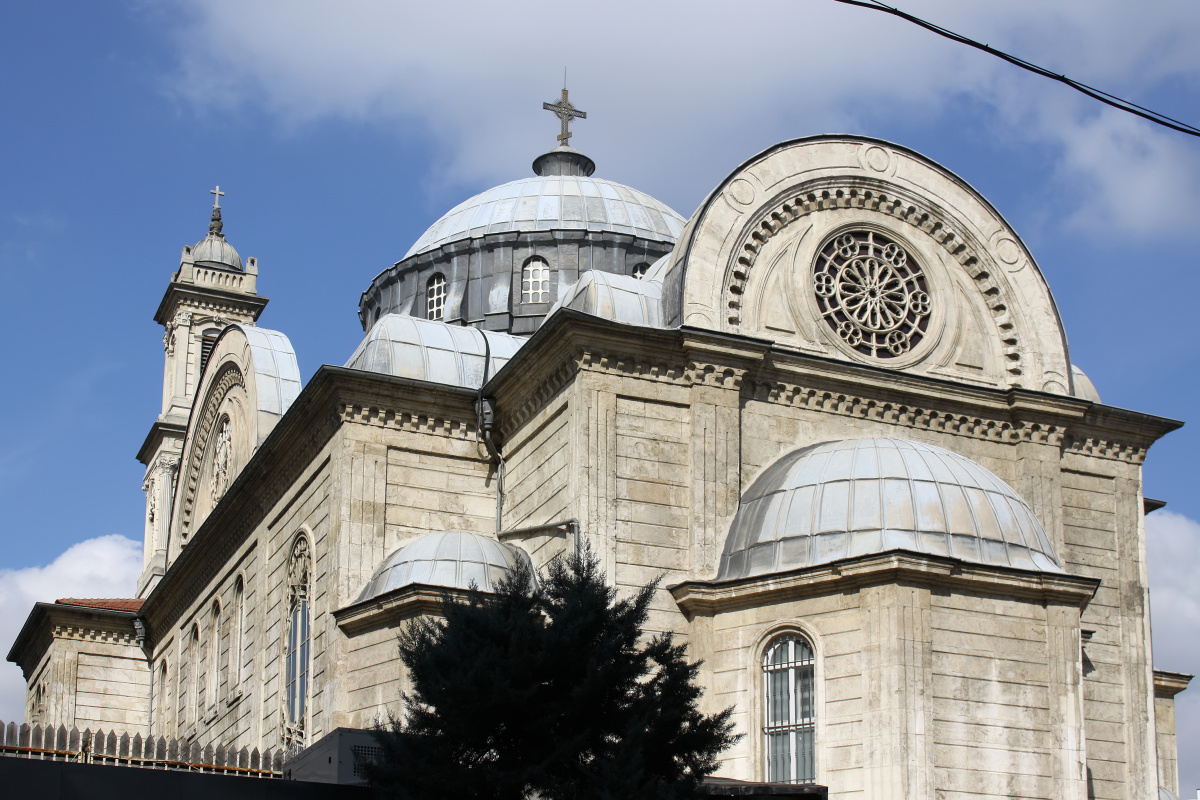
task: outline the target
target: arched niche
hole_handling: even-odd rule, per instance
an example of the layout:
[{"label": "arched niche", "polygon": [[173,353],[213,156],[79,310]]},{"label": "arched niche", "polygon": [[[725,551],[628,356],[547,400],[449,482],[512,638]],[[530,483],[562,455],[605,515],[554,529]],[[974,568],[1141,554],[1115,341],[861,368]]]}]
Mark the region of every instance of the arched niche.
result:
[{"label": "arched niche", "polygon": [[175,556],[221,500],[248,461],[301,391],[298,363],[290,341],[283,333],[236,323],[225,328],[217,340],[203,372],[189,418],[174,501],[170,558]]},{"label": "arched niche", "polygon": [[[745,162],[712,192],[688,224],[672,252],[664,280],[664,311],[667,322],[751,335],[817,355],[1000,388],[1017,387],[1070,395],[1072,382],[1066,338],[1058,310],[1040,269],[1016,233],[988,202],[960,178],[917,153],[883,141],[853,136],[820,136],[782,143]],[[904,286],[896,292],[905,315],[914,314],[905,303],[927,291],[928,306],[911,340],[900,337],[894,351],[860,347],[854,337],[874,332],[882,344],[890,330],[886,321],[851,330],[824,303],[817,266],[832,244],[847,234],[897,247],[919,273],[919,280],[885,265],[878,286]],[[855,291],[868,292],[867,283],[838,282],[839,309]],[[850,272],[845,260],[824,270],[837,277]]]}]

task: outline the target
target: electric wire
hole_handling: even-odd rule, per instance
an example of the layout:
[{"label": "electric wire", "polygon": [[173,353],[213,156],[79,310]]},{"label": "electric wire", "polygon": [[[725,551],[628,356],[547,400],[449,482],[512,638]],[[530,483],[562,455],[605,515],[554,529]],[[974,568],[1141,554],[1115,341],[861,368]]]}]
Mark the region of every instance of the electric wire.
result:
[{"label": "electric wire", "polygon": [[1020,68],[1063,84],[1080,92],[1093,99],[1117,109],[1137,116],[1164,127],[1192,136],[1200,137],[1200,129],[1194,126],[1062,75],[952,31],[876,0],[833,0],[839,3],[856,6],[891,14],[943,37],[990,54]]}]

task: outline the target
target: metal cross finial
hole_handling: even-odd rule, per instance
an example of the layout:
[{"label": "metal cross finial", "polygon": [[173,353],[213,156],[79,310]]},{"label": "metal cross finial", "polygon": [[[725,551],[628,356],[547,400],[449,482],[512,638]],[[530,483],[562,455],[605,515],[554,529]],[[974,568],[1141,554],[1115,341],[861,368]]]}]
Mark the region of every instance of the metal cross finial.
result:
[{"label": "metal cross finial", "polygon": [[558,103],[552,104],[547,102],[543,103],[543,109],[553,111],[561,122],[561,132],[557,138],[561,145],[569,146],[569,140],[572,135],[569,129],[570,119],[577,118],[586,119],[586,112],[578,110],[569,102],[568,91],[564,86],[561,98]]},{"label": "metal cross finial", "polygon": [[219,200],[220,196],[224,196],[226,194],[220,190],[218,185],[212,190],[210,190],[210,193],[215,195],[214,204],[214,208],[219,208]]}]

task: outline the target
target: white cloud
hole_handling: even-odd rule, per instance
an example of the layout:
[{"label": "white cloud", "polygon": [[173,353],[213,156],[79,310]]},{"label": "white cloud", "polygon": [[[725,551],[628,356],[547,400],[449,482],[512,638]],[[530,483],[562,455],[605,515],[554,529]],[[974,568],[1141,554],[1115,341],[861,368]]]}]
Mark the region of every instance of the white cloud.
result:
[{"label": "white cloud", "polygon": [[[142,569],[142,544],[119,535],[106,535],[74,544],[47,566],[0,570],[0,641],[7,652],[36,602],[51,602],[62,597],[90,598],[101,597],[131,597]],[[0,669],[0,721],[20,721],[24,718],[25,684],[20,669],[13,664],[4,661]]]},{"label": "white cloud", "polygon": [[[267,110],[287,129],[327,117],[389,122],[408,134],[431,137],[444,148],[430,182],[454,198],[453,182],[496,181],[523,174],[538,147],[552,145],[555,121],[536,109],[556,94],[563,66],[568,66],[573,96],[589,113],[573,141],[598,160],[605,175],[630,182],[676,204],[694,203],[740,161],[779,139],[849,127],[870,131],[883,118],[930,122],[952,133],[951,103],[966,96],[995,110],[995,136],[1050,146],[1058,155],[1057,183],[1068,201],[1060,211],[1088,229],[1145,233],[1172,228],[1200,197],[1200,158],[1188,140],[1086,101],[1066,88],[887,16],[830,2],[750,0],[741,4],[613,1],[548,8],[535,2],[424,4],[353,0],[334,4],[305,0],[176,0],[184,13],[174,33],[180,61],[169,87],[203,113],[225,121],[241,110]],[[1195,83],[1200,54],[1188,35],[1200,21],[1200,4],[1095,2],[1049,5],[1031,0],[987,4],[913,0],[905,8],[983,41],[1135,100],[1171,83]]]},{"label": "white cloud", "polygon": [[[1194,674],[1200,673],[1200,582],[1196,578],[1200,557],[1200,523],[1185,516],[1162,510],[1147,516],[1147,554],[1150,577],[1154,664],[1157,669]],[[1189,797],[1200,788],[1200,763],[1188,755],[1200,752],[1200,680],[1176,698],[1178,749],[1180,756],[1181,797]]]}]

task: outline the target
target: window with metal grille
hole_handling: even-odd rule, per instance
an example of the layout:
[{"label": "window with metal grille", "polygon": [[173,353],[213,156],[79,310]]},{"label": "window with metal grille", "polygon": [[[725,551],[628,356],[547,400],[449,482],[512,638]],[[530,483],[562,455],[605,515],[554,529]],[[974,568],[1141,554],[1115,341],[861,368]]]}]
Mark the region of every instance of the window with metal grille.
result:
[{"label": "window with metal grille", "polygon": [[303,535],[297,537],[289,564],[289,613],[285,643],[285,658],[286,682],[284,743],[289,751],[306,746],[307,717],[310,670],[310,627],[311,561],[308,539]]},{"label": "window with metal grille", "polygon": [[767,649],[763,659],[764,685],[764,745],[766,778],[768,782],[791,783],[812,783],[815,779],[815,730],[814,662],[813,649],[807,640],[797,634],[788,634],[774,640]]},{"label": "window with metal grille", "polygon": [[522,276],[522,303],[539,303],[550,302],[550,272],[546,261],[536,257],[530,259],[524,266]]},{"label": "window with metal grille", "polygon": [[440,273],[436,273],[428,279],[426,290],[426,318],[430,320],[442,320],[444,316],[447,283],[445,276]]},{"label": "window with metal grille", "polygon": [[650,265],[646,261],[635,265],[632,271],[632,276],[638,279],[643,279],[649,269]]},{"label": "window with metal grille", "polygon": [[217,329],[210,329],[203,332],[201,339],[200,366],[200,373],[203,374],[208,361],[214,348],[221,331]]}]

